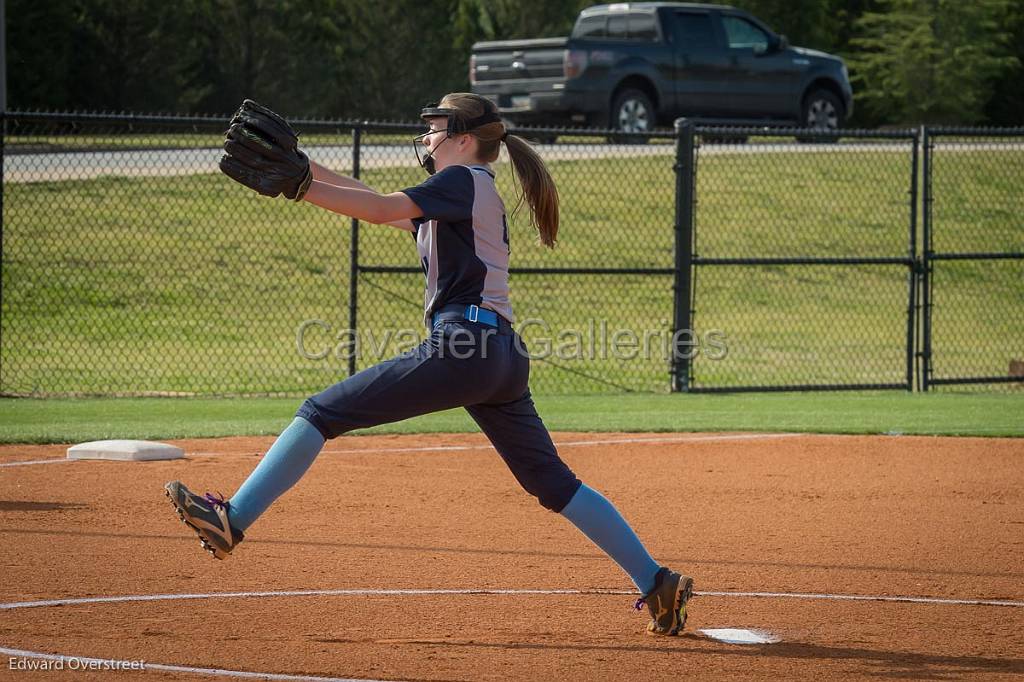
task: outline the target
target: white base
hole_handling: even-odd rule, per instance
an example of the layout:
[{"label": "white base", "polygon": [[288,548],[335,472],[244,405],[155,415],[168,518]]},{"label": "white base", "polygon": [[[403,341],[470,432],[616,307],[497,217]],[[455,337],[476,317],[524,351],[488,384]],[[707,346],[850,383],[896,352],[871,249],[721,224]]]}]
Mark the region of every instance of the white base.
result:
[{"label": "white base", "polygon": [[776,643],[780,641],[778,637],[768,632],[761,630],[726,628],[722,629],[701,629],[697,632],[712,639],[723,642],[733,644],[769,644]]},{"label": "white base", "polygon": [[159,442],[136,440],[104,440],[78,444],[68,448],[67,453],[68,459],[93,459],[127,461],[144,461],[178,459],[184,457],[184,451],[179,447]]}]

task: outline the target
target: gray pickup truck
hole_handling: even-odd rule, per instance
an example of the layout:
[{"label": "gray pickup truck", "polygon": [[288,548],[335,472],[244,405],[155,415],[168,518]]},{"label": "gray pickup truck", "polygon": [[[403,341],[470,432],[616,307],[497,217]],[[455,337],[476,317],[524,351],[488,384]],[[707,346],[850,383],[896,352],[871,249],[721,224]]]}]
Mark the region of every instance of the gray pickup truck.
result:
[{"label": "gray pickup truck", "polygon": [[569,38],[479,42],[473,45],[470,63],[470,81],[473,92],[492,98],[505,118],[518,125],[596,127],[641,134],[683,115],[702,123],[726,125],[782,125],[834,131],[852,114],[853,104],[847,69],[840,57],[788,44],[788,40],[748,13],[730,6],[682,3],[654,2],[601,5],[582,10]]}]

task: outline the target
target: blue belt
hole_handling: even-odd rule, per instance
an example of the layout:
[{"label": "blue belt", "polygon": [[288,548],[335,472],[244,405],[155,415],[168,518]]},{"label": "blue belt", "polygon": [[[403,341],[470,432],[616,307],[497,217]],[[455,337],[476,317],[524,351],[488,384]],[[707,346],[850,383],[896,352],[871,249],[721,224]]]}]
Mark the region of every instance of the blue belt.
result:
[{"label": "blue belt", "polygon": [[499,327],[499,317],[497,313],[488,309],[473,305],[464,306],[460,305],[450,305],[442,308],[434,313],[432,317],[432,327],[437,325],[441,321],[448,319],[464,319],[470,322],[474,322],[497,328]]}]

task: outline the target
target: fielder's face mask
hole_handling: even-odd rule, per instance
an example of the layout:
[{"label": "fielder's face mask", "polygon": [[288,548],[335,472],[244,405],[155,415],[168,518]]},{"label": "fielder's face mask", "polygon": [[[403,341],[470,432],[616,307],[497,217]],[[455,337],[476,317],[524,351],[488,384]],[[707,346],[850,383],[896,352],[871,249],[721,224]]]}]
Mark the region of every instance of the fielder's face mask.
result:
[{"label": "fielder's face mask", "polygon": [[[413,138],[414,147],[419,164],[424,168],[429,175],[433,175],[436,171],[433,155],[437,148],[453,135],[465,133],[487,124],[502,121],[496,113],[487,112],[473,119],[463,120],[458,117],[458,110],[450,108],[428,107],[421,110],[421,118],[429,123],[433,119],[445,118],[446,123],[445,127],[430,130]],[[444,138],[425,154],[420,153],[426,136],[444,133]]]}]

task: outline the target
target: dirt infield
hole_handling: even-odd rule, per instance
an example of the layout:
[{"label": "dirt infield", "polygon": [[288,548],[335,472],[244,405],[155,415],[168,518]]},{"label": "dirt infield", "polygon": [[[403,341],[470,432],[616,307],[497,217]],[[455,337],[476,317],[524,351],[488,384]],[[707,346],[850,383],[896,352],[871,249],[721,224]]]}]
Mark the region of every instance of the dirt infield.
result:
[{"label": "dirt infield", "polygon": [[[695,576],[697,591],[684,637],[664,639],[642,635],[646,617],[632,611],[631,584],[622,572],[564,519],[542,508],[521,489],[480,435],[362,436],[332,440],[306,477],[250,529],[249,537],[228,561],[216,562],[177,519],[163,495],[162,483],[178,477],[192,487],[232,493],[273,439],[181,440],[187,460],[148,463],[70,462],[9,466],[5,464],[62,460],[66,446],[5,446],[0,449],[0,536],[3,546],[0,592],[0,679],[61,679],[55,671],[29,673],[11,666],[45,663],[39,653],[147,662],[146,679],[185,679],[238,672],[377,680],[531,680],[825,678],[1005,679],[1024,675],[1024,440],[735,434],[558,434],[554,435],[563,457],[584,481],[606,494],[633,524],[657,560]],[[725,644],[698,632],[710,628],[749,628],[769,632],[781,641],[762,645]],[[131,595],[193,595],[162,598],[28,606],[24,602]],[[64,662],[66,679],[126,679],[139,672],[74,671]],[[847,596],[932,598],[932,602],[849,600]]]}]

